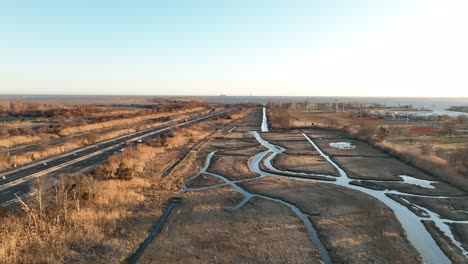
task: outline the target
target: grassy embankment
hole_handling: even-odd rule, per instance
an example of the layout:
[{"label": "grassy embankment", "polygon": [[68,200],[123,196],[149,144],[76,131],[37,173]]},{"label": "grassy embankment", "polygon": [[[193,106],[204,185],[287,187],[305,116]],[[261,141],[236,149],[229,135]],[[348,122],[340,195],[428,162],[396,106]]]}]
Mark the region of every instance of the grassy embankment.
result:
[{"label": "grassy embankment", "polygon": [[[193,172],[187,166],[162,179],[161,174],[184,150],[212,133],[214,129],[222,127],[231,122],[231,119],[221,119],[200,123],[188,129],[175,129],[172,135],[113,156],[103,165],[98,166],[92,175],[75,175],[65,178],[51,190],[41,187],[45,184],[40,181],[36,187],[34,195],[24,202],[21,211],[0,215],[0,263],[55,263],[59,262],[96,263],[121,262],[135,251],[138,246],[148,234],[152,226],[161,215],[167,200],[171,197],[179,195],[182,184]],[[244,117],[246,111],[230,116],[234,120]],[[193,158],[184,162],[194,162]]]},{"label": "grassy embankment", "polygon": [[[124,119],[114,120],[101,123],[72,127],[67,128],[59,132],[63,136],[71,137],[65,143],[55,146],[43,145],[41,150],[27,152],[19,155],[7,156],[0,160],[0,170],[8,168],[14,164],[19,165],[25,164],[36,160],[59,154],[79,148],[87,145],[136,132],[165,124],[171,122],[188,118],[195,113],[206,113],[209,111],[202,107],[197,107],[169,113],[161,113]],[[149,121],[153,119],[167,116],[173,117],[171,121],[151,123]],[[7,145],[12,143],[23,136],[19,136],[15,138],[0,140],[0,145],[3,144]],[[114,128],[115,130],[107,132],[99,133],[100,130]],[[41,136],[31,136],[27,139],[33,139]]]}]

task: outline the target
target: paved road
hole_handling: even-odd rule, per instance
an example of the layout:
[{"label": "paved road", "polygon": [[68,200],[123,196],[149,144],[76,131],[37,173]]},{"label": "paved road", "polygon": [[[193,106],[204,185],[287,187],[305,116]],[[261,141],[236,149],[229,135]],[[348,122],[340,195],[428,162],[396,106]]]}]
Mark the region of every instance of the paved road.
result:
[{"label": "paved road", "polygon": [[15,194],[21,197],[30,193],[32,184],[35,178],[41,176],[41,174],[47,175],[48,179],[52,179],[66,173],[75,173],[105,161],[110,156],[123,147],[130,141],[132,144],[136,144],[136,140],[140,139],[144,142],[157,137],[163,133],[169,133],[171,129],[177,126],[182,127],[187,127],[197,123],[205,121],[224,114],[230,110],[224,110],[188,119],[187,121],[178,121],[171,124],[156,127],[102,142],[92,145],[84,147],[74,151],[17,168],[1,173],[0,174],[0,205],[7,206],[13,203],[16,199]]}]

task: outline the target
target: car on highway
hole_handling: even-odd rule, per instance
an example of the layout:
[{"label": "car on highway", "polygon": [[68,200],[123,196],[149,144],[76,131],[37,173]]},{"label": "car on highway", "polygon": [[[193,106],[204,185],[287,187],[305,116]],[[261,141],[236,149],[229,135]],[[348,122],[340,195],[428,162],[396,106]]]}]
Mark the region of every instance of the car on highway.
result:
[{"label": "car on highway", "polygon": [[120,150],[119,148],[119,152],[124,152],[125,150],[125,148],[121,148]]},{"label": "car on highway", "polygon": [[143,142],[142,139],[140,139],[136,141],[138,142],[136,143],[142,143]]}]

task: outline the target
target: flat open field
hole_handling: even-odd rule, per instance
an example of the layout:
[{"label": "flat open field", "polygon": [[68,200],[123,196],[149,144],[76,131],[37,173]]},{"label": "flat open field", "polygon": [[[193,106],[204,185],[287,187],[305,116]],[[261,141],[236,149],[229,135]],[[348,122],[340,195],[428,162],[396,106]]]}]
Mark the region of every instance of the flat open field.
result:
[{"label": "flat open field", "polygon": [[[334,113],[313,111],[308,112],[303,109],[285,109],[294,121],[291,128],[309,126],[319,126],[326,129],[307,128],[305,129],[312,138],[325,138],[329,137],[333,138],[346,137],[345,132],[329,129],[333,126],[355,128],[361,126],[377,128],[381,126],[386,127],[389,131],[388,137],[384,140],[387,142],[411,152],[420,153],[422,148],[425,148],[423,155],[432,155],[447,160],[452,152],[457,149],[464,147],[468,141],[468,133],[455,133],[450,134],[444,131],[444,124],[445,120],[435,121],[435,122],[424,120],[391,120],[371,118],[351,118],[349,112]],[[463,125],[457,124],[457,120],[452,120],[455,124],[454,131],[463,128],[466,124]]]},{"label": "flat open field", "polygon": [[[357,140],[343,138],[339,139],[318,139],[315,141],[319,146],[327,155],[331,155],[336,156],[336,155],[343,156],[360,156],[383,157],[388,157],[388,155],[377,149],[367,143]],[[337,143],[341,142],[345,142],[351,144],[352,149],[342,149],[330,146],[330,144]]]},{"label": "flat open field", "polygon": [[388,157],[383,158],[373,157],[363,157],[359,156],[353,157],[340,156],[338,157],[334,157],[334,160],[345,168],[349,177],[354,179],[375,180],[390,180],[401,181],[400,175],[406,175],[426,180],[434,180],[435,178],[414,167],[408,165],[396,159]]},{"label": "flat open field", "polygon": [[27,102],[0,102],[0,117],[4,116],[3,120],[0,120],[0,171],[6,169],[13,168],[39,160],[64,153],[101,142],[156,127],[169,124],[203,114],[209,113],[211,109],[208,105],[200,102],[177,102],[170,100],[161,100],[157,104],[153,102],[142,105],[133,106],[129,104],[116,106],[99,104],[95,105],[80,105],[50,104]]},{"label": "flat open field", "polygon": [[242,200],[242,196],[231,187],[222,187],[222,188],[190,193],[186,196],[187,202],[183,202],[169,221],[161,234],[148,249],[139,263],[260,263],[264,262],[287,263],[323,263],[314,244],[310,240],[307,232],[299,219],[286,208],[273,202],[262,200],[254,200],[247,205],[236,211],[227,210]]},{"label": "flat open field", "polygon": [[331,165],[322,157],[317,155],[302,155],[282,154],[278,154],[272,162],[275,167],[281,170],[299,172],[304,172],[314,174],[319,174],[334,175],[339,176],[337,170]]}]

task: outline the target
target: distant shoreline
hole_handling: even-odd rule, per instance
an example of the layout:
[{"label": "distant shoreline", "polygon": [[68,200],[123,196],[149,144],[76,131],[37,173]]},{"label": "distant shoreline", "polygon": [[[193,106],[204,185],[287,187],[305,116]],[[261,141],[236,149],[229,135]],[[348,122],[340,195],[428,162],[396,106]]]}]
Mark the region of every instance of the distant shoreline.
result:
[{"label": "distant shoreline", "polygon": [[254,96],[210,95],[201,95],[197,96],[191,95],[48,95],[6,94],[0,96],[0,101],[19,101],[58,102],[62,102],[73,101],[78,104],[85,100],[88,103],[92,103],[98,100],[128,99],[143,100],[153,98],[160,98],[164,99],[171,98],[182,98],[198,100],[205,100],[212,103],[245,103],[250,102],[266,104],[271,101],[276,102],[288,102],[295,103],[308,101],[310,103],[328,103],[332,104],[345,102],[348,103],[377,103],[392,107],[397,107],[401,105],[411,105],[418,108],[426,108],[431,110],[449,113],[446,109],[455,105],[468,105],[468,97],[373,97],[351,96],[344,96],[340,97],[334,96]]}]

